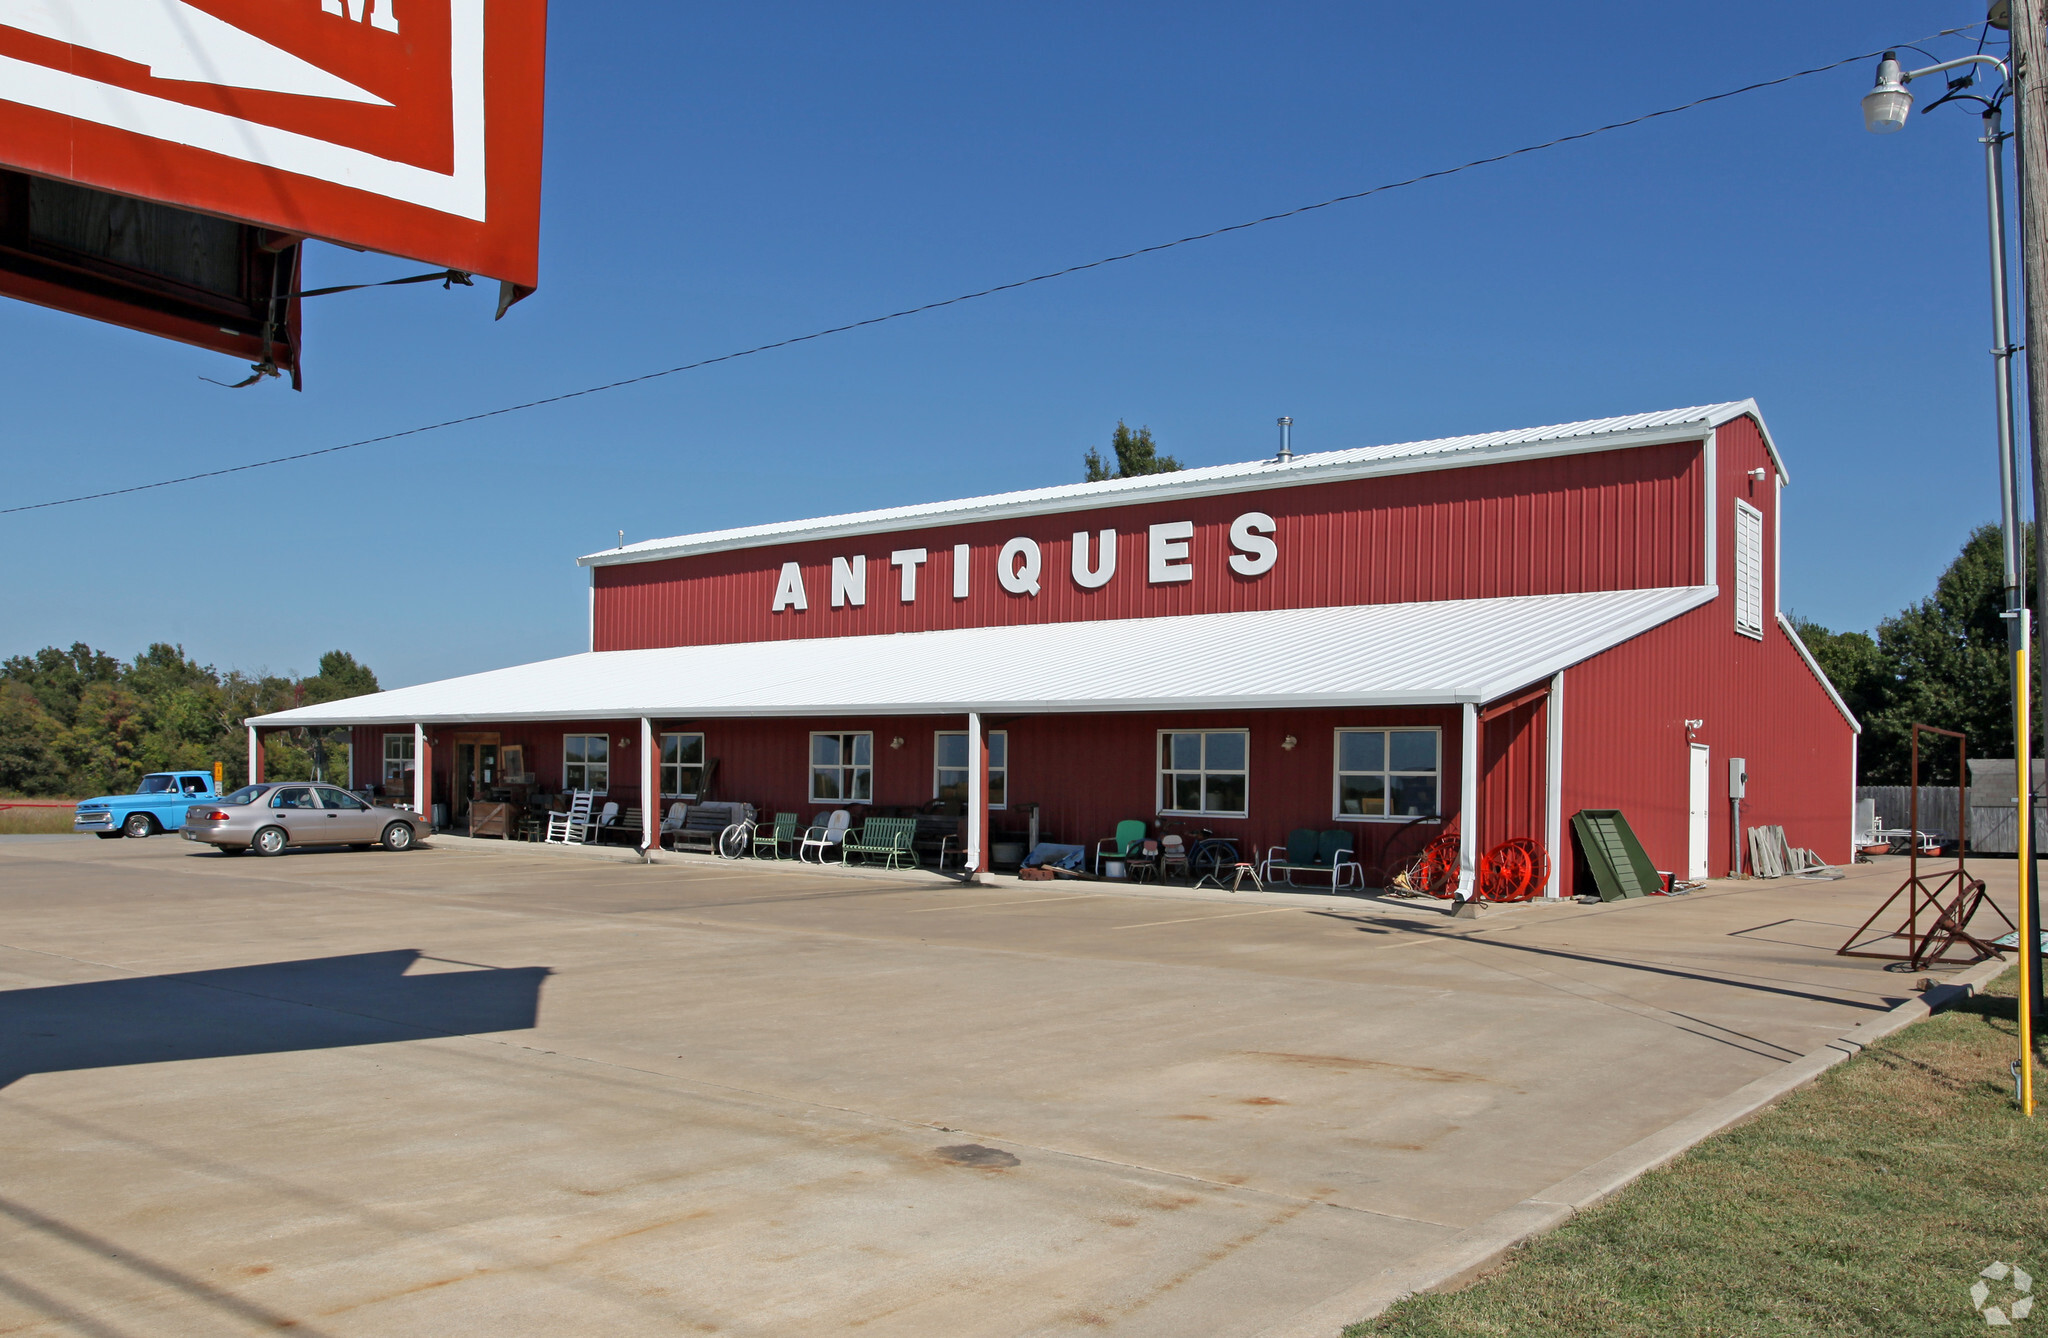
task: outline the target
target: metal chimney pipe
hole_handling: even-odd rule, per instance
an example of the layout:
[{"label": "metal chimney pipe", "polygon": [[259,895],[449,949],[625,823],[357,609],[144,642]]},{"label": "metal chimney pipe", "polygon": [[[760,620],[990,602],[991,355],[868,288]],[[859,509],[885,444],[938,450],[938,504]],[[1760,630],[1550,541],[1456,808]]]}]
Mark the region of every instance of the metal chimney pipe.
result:
[{"label": "metal chimney pipe", "polygon": [[1292,419],[1288,416],[1281,416],[1277,420],[1280,431],[1280,443],[1276,461],[1280,463],[1290,462],[1292,458],[1291,445],[1291,429]]}]

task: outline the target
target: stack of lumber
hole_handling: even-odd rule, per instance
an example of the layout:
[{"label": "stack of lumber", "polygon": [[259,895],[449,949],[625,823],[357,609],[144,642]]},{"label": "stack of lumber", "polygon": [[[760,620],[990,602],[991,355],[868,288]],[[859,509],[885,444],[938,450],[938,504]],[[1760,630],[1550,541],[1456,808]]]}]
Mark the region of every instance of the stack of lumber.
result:
[{"label": "stack of lumber", "polygon": [[1753,877],[1774,879],[1789,876],[1811,879],[1836,879],[1844,876],[1811,850],[1790,846],[1782,826],[1760,826],[1747,829]]}]

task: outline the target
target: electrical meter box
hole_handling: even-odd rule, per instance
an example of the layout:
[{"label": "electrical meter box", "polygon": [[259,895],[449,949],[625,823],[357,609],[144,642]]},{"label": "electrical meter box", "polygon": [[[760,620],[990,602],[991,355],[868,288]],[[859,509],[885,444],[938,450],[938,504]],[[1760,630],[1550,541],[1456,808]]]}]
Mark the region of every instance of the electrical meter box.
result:
[{"label": "electrical meter box", "polygon": [[1745,758],[1729,758],[1729,798],[1740,799],[1745,797],[1747,775]]}]

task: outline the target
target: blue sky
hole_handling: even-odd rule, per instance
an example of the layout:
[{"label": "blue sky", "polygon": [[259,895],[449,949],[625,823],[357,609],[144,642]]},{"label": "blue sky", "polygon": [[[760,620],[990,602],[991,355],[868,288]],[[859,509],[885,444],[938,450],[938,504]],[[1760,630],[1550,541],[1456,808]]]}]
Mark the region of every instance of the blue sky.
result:
[{"label": "blue sky", "polygon": [[[351,649],[390,686],[583,649],[587,579],[573,557],[616,541],[1078,479],[1082,454],[1125,418],[1190,465],[1269,454],[1277,414],[1292,414],[1297,452],[1757,397],[1788,462],[1785,603],[1832,627],[1866,627],[1926,592],[1971,526],[1996,517],[1978,119],[1946,108],[1883,140],[1862,131],[1857,103],[1872,73],[1862,64],[1467,174],[955,308],[474,426],[126,498],[0,517],[0,654],[84,640],[123,657],[164,639],[223,667],[310,671],[327,648]],[[494,326],[488,294],[417,286],[309,303],[306,389],[219,390],[237,363],[16,302],[0,302],[9,506],[307,449],[745,348],[1453,164],[1981,19],[1982,3],[1467,5],[1311,4],[681,5],[588,1],[552,6],[541,292]],[[401,275],[417,265],[316,246],[310,284]]]}]

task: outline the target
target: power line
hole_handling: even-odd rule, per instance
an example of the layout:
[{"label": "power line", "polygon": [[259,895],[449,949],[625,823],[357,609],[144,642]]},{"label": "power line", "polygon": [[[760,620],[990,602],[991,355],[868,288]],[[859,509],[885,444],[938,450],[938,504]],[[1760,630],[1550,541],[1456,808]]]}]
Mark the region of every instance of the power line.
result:
[{"label": "power line", "polygon": [[[1882,56],[1882,50],[1853,55],[1783,76],[1746,85],[1612,123],[1245,221],[909,308],[635,376],[326,447],[123,488],[0,509],[1,516],[125,495],[304,460],[495,418],[618,389],[1007,292],[1451,176],[1630,127]],[[1917,40],[1926,41],[1970,31],[1982,25],[1946,29]]]}]

